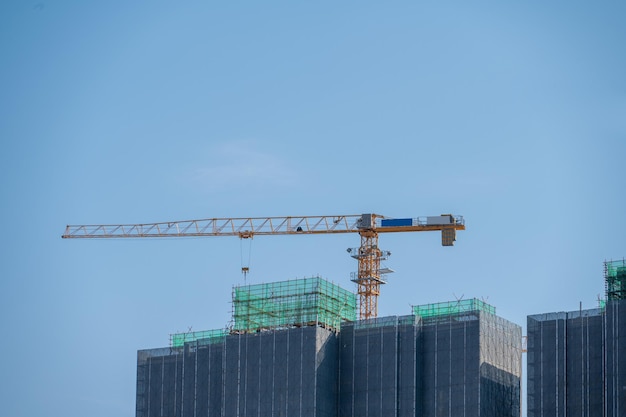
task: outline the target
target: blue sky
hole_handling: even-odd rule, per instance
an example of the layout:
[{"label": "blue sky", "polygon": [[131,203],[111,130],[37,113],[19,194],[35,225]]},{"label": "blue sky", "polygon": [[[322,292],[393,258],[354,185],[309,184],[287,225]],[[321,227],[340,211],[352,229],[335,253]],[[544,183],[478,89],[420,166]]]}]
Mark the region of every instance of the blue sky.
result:
[{"label": "blue sky", "polygon": [[344,250],[359,245],[358,235],[258,237],[242,246],[238,238],[86,241],[60,239],[66,224],[138,223],[213,217],[330,215],[374,212],[395,218],[452,213],[466,216],[467,227],[453,248],[441,247],[438,233],[382,234],[379,245],[393,253],[386,265],[395,270],[379,299],[379,315],[408,314],[411,305],[478,296],[496,306],[498,314],[525,327],[527,314],[595,307],[603,290],[602,261],[626,256],[624,210],[626,135],[626,6],[620,1],[473,1],[219,2],[190,0],[185,2],[8,1],[0,4],[0,158],[3,231],[0,296],[2,334],[0,398],[5,416],[134,416],[136,350],[167,345],[170,332],[221,328],[229,321],[231,287],[242,282],[241,261],[250,257],[249,282],[264,282],[320,275],[353,290],[349,275],[357,266]]}]

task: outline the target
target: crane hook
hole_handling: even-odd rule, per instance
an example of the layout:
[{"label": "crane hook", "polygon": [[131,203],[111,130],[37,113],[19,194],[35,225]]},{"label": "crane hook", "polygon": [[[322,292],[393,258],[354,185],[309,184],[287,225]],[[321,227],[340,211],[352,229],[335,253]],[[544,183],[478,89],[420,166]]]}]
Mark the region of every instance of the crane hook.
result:
[{"label": "crane hook", "polygon": [[246,282],[247,276],[249,272],[250,261],[251,257],[251,251],[252,241],[250,240],[247,250],[247,259],[245,259],[244,250],[243,240],[249,238],[245,237],[240,237],[241,263],[241,271],[243,275],[244,281],[244,285]]}]

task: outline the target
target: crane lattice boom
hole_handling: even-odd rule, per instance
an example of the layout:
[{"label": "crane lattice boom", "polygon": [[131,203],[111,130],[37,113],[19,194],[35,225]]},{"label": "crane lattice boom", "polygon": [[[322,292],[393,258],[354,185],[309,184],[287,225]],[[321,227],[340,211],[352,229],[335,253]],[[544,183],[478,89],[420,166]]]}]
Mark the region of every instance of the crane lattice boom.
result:
[{"label": "crane lattice boom", "polygon": [[220,236],[236,236],[247,238],[256,235],[334,233],[358,232],[357,225],[361,215],[342,215],[340,216],[320,216],[221,218],[138,224],[96,225],[67,226],[63,238],[120,238],[143,237],[197,237]]}]

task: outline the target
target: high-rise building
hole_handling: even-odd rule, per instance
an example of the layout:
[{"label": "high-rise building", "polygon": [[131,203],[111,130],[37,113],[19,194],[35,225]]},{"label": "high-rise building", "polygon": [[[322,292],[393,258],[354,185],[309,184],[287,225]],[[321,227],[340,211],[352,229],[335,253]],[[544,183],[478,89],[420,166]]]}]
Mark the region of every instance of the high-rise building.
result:
[{"label": "high-rise building", "polygon": [[596,416],[619,417],[626,415],[626,339],[626,264],[623,260],[605,262],[606,302],[602,302],[600,308],[532,315],[527,317],[527,397],[528,417],[561,417],[573,416],[592,417]]},{"label": "high-rise building", "polygon": [[233,291],[234,323],[227,331],[200,332],[174,335],[169,348],[138,351],[137,382],[137,417],[235,416],[342,417],[414,417],[419,416],[516,417],[520,416],[521,328],[497,316],[494,307],[476,299],[416,306],[410,315],[355,321],[356,296],[318,277],[302,280],[238,287]]},{"label": "high-rise building", "polygon": [[528,417],[541,417],[545,416],[562,417],[573,415],[580,416],[602,416],[603,404],[603,388],[602,311],[598,309],[533,315],[527,317],[527,397]]},{"label": "high-rise building", "polygon": [[340,344],[340,381],[339,416],[481,416],[520,417],[521,349],[521,327],[496,316],[494,307],[475,299],[415,306],[412,315],[401,317],[387,317],[343,325],[338,337]]}]

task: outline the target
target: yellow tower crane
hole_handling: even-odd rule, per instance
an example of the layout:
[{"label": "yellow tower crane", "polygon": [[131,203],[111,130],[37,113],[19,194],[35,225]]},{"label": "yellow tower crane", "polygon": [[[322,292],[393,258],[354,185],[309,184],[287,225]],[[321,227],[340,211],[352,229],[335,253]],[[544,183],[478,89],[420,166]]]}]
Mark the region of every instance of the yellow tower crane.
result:
[{"label": "yellow tower crane", "polygon": [[390,252],[381,250],[378,245],[378,233],[404,232],[441,231],[442,246],[453,246],[457,230],[465,230],[465,223],[462,216],[447,214],[436,216],[409,218],[391,218],[376,214],[355,215],[280,217],[218,218],[141,224],[95,225],[68,225],[62,238],[137,238],[182,237],[237,236],[242,239],[247,239],[262,235],[294,235],[348,233],[358,233],[361,237],[360,248],[348,249],[349,254],[358,261],[358,271],[351,278],[358,286],[360,319],[377,318],[380,285],[385,283],[384,274],[391,271],[387,269],[381,269],[381,261],[389,256]]}]

